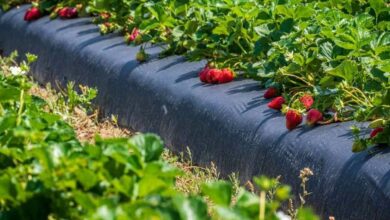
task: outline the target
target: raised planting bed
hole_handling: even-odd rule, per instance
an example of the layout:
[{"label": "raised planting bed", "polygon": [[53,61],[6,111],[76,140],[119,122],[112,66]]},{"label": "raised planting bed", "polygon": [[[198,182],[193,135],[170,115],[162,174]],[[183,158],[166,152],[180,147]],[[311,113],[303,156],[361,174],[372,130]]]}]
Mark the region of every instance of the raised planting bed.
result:
[{"label": "raised planting bed", "polygon": [[315,174],[308,183],[308,190],[312,193],[307,201],[323,218],[334,216],[338,219],[390,219],[390,155],[387,149],[375,149],[356,154],[350,152],[353,139],[349,128],[354,122],[338,123],[309,129],[302,126],[290,132],[285,128],[284,116],[277,112],[269,109],[256,81],[239,79],[227,84],[217,85],[204,85],[199,81],[198,74],[206,62],[186,62],[183,57],[175,56],[157,60],[157,54],[162,50],[157,46],[146,47],[147,52],[153,56],[148,63],[140,64],[134,59],[139,47],[129,47],[124,44],[122,37],[114,35],[100,36],[98,29],[88,18],[69,20],[51,20],[47,17],[31,23],[23,21],[24,13],[29,6],[23,6],[0,15],[0,48],[7,54],[14,50],[19,50],[20,54],[28,52],[38,55],[39,59],[33,67],[34,77],[42,83],[52,82],[64,85],[69,81],[99,88],[97,102],[106,114],[114,114],[119,116],[119,124],[144,132],[154,132],[161,135],[167,145],[177,152],[185,151],[187,146],[191,149],[194,162],[205,165],[213,161],[224,176],[237,171],[242,181],[250,179],[255,175],[264,174],[270,176],[282,175],[282,182],[292,184],[295,193],[299,192],[299,170],[309,166]]}]

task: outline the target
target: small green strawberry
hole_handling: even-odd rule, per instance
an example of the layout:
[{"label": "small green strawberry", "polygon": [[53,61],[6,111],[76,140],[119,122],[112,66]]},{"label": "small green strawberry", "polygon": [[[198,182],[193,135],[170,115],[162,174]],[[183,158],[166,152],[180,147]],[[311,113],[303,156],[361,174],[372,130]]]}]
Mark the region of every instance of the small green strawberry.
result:
[{"label": "small green strawberry", "polygon": [[139,51],[136,55],[136,60],[140,62],[145,62],[148,58],[149,56],[145,51],[143,47],[141,47]]}]

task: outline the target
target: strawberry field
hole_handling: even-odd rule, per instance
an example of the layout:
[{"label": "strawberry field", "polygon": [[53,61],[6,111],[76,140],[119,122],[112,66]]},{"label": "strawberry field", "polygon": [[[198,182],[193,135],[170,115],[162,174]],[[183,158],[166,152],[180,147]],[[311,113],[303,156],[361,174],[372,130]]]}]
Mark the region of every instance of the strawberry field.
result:
[{"label": "strawberry field", "polygon": [[[95,16],[94,22],[98,25],[102,34],[117,32],[121,33],[128,44],[157,43],[164,43],[165,47],[160,56],[183,54],[190,60],[208,59],[208,64],[200,73],[200,81],[207,83],[228,83],[234,78],[249,77],[259,80],[263,86],[269,89],[265,97],[270,99],[277,97],[269,106],[286,114],[286,125],[289,130],[293,129],[302,123],[303,114],[307,114],[308,125],[333,123],[350,120],[365,121],[374,121],[369,125],[373,129],[369,138],[360,136],[360,128],[352,127],[356,139],[352,149],[356,153],[376,144],[390,145],[389,105],[390,99],[389,85],[390,5],[384,0],[338,1],[217,1],[135,1],[113,0],[42,0],[33,2],[33,7],[26,12],[24,19],[29,22],[48,14],[52,18],[70,19],[80,16]],[[5,10],[24,1],[18,0],[1,2]],[[136,58],[141,62],[147,60],[148,56],[142,46]],[[303,101],[307,96],[311,100]]]},{"label": "strawberry field", "polygon": [[[39,155],[29,149],[36,145],[46,150],[46,156],[58,145],[68,153],[61,152],[71,163],[60,163],[62,171],[49,167],[45,177],[37,177],[44,190],[20,197],[4,196],[0,203],[4,205],[5,217],[23,216],[16,209],[27,206],[34,197],[56,203],[57,194],[70,195],[58,200],[51,213],[42,213],[57,218],[74,218],[79,215],[88,218],[102,218],[96,210],[104,206],[113,218],[125,218],[151,219],[153,215],[163,219],[190,219],[189,212],[199,219],[277,219],[276,211],[281,209],[287,212],[285,203],[281,208],[280,203],[293,197],[301,186],[292,180],[297,171],[310,164],[320,176],[312,186],[314,195],[308,201],[324,219],[335,213],[336,219],[386,219],[390,198],[387,156],[390,143],[390,3],[385,0],[361,0],[357,1],[337,0],[273,0],[267,1],[201,0],[191,1],[171,0],[39,0],[35,1],[15,0],[0,0],[0,5],[4,11],[3,33],[0,29],[0,49],[4,48],[7,54],[14,49],[38,54],[37,68],[30,72],[38,81],[65,84],[70,80],[99,88],[96,103],[107,114],[118,114],[119,124],[157,133],[179,154],[189,145],[194,154],[194,160],[201,164],[214,160],[225,174],[238,171],[242,173],[241,181],[245,181],[259,173],[274,176],[281,174],[292,187],[293,195],[277,196],[270,200],[245,191],[245,202],[253,201],[253,207],[242,207],[233,197],[230,183],[222,181],[205,186],[202,195],[187,195],[172,191],[177,173],[167,168],[167,177],[160,157],[162,146],[160,139],[152,135],[141,135],[128,140],[111,140],[97,139],[96,144],[86,146],[71,135],[72,128],[62,134],[62,125],[54,130],[45,113],[33,113],[36,117],[48,124],[49,133],[22,132],[18,148],[25,150],[18,155],[12,153],[11,167],[17,169],[17,177],[30,179],[29,172],[34,172],[35,160],[55,167],[56,161],[42,162]],[[14,122],[10,120],[5,134],[17,136],[22,123],[28,125],[29,103],[44,112],[46,104],[37,104],[33,96],[28,96],[28,79],[22,75],[30,71],[29,65],[34,57],[29,55],[20,68],[12,58],[5,58],[4,95],[7,104],[2,105],[3,122],[8,123],[4,112],[14,108]],[[92,162],[81,163],[77,170],[94,171],[87,174],[63,177],[56,172],[65,172],[84,159],[72,154],[82,155]],[[161,181],[164,185],[141,196],[138,188],[149,175],[159,179],[144,182],[146,188]],[[126,167],[119,176],[104,176],[120,166],[107,167],[104,161],[112,160]],[[306,208],[289,215],[294,219],[315,219]],[[266,179],[257,178],[256,189],[261,192],[270,191],[273,186],[264,186]],[[88,175],[97,181],[88,187],[79,179]],[[358,205],[360,200],[365,204],[360,210],[352,213],[349,207]],[[4,137],[4,151],[8,153],[12,142]],[[118,187],[133,186],[131,195],[123,192]],[[100,149],[100,156],[90,156],[89,148]],[[159,163],[159,169],[149,173],[149,164]],[[29,167],[27,172],[16,166],[15,160]],[[112,188],[96,189],[106,181]],[[89,102],[97,95],[92,93],[83,100]],[[115,148],[114,156],[103,153]],[[19,181],[8,179],[7,187]],[[27,189],[27,184],[9,190]],[[19,11],[17,17],[8,15],[14,10]],[[372,217],[376,210],[381,210],[377,217]],[[87,201],[95,196],[98,202]],[[215,204],[208,207],[208,198]],[[354,185],[349,191],[347,182]],[[150,152],[153,159],[145,159]],[[270,203],[262,207],[266,199]],[[63,205],[71,201],[72,205]]]}]

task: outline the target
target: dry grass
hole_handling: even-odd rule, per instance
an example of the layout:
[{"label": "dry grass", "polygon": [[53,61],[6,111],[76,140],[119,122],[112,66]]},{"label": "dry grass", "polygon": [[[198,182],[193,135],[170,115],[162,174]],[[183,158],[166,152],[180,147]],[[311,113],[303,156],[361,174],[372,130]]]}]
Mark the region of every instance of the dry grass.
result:
[{"label": "dry grass", "polygon": [[35,84],[30,91],[33,95],[40,97],[44,99],[52,106],[51,108],[61,114],[65,120],[73,126],[76,132],[78,139],[83,142],[93,142],[95,135],[99,135],[104,138],[129,137],[135,133],[125,128],[121,128],[111,119],[106,118],[102,119],[98,119],[98,112],[96,111],[92,114],[87,114],[85,111],[78,107],[74,108],[72,112],[60,112],[59,108],[55,108],[56,103],[59,98],[59,94],[49,87],[51,86],[42,87]]},{"label": "dry grass", "polygon": [[176,184],[176,188],[181,191],[188,194],[199,194],[201,189],[200,187],[202,183],[213,181],[219,179],[219,173],[216,166],[212,162],[209,167],[204,168],[199,166],[193,165],[189,149],[187,149],[187,156],[183,153],[178,156],[174,155],[171,151],[165,150],[163,154],[163,159],[172,165],[184,171],[184,175],[178,178]]}]

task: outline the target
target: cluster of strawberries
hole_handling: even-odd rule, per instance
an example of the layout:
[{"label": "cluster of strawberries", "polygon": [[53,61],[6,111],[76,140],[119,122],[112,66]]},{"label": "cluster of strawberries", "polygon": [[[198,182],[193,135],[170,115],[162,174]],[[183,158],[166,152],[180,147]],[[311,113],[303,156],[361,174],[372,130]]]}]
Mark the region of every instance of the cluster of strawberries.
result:
[{"label": "cluster of strawberries", "polygon": [[127,43],[131,43],[133,42],[137,44],[143,43],[142,42],[142,41],[139,29],[137,28],[133,28],[132,32],[131,33],[126,35],[125,39]]},{"label": "cluster of strawberries", "polygon": [[64,19],[68,19],[77,18],[78,16],[78,12],[77,8],[71,7],[65,7],[58,9],[58,12],[57,13],[60,18]]},{"label": "cluster of strawberries", "polygon": [[[65,7],[61,8],[57,8],[53,13],[55,14],[50,16],[53,17],[51,18],[58,16],[63,19],[69,19],[78,17],[78,12],[77,8],[73,7]],[[25,21],[31,21],[36,20],[42,17],[44,14],[40,9],[36,7],[32,7],[26,11],[24,18]]]},{"label": "cluster of strawberries", "polygon": [[[320,110],[315,109],[311,109],[314,102],[314,100],[312,96],[308,94],[304,94],[306,95],[301,96],[299,100],[305,108],[307,112],[306,119],[306,123],[310,126],[314,125],[318,123],[323,120],[323,115]],[[269,87],[264,94],[264,98],[269,99],[273,98],[271,102],[268,103],[268,107],[272,109],[281,110],[285,101],[284,97],[279,96],[279,90],[273,87]],[[288,109],[286,113],[286,125],[287,129],[291,130],[295,128],[302,123],[303,117],[301,112],[295,109]]]},{"label": "cluster of strawberries", "polygon": [[114,30],[115,32],[116,26],[114,23],[109,22],[105,22],[99,25],[99,26],[101,34],[105,34],[112,33]]},{"label": "cluster of strawberries", "polygon": [[111,32],[115,30],[115,25],[108,20],[111,18],[111,14],[108,12],[101,12],[97,17],[93,18],[92,22],[96,24],[97,24],[100,29],[100,31],[102,34],[106,34]]},{"label": "cluster of strawberries", "polygon": [[221,69],[216,68],[212,65],[211,64],[207,64],[204,68],[199,74],[199,77],[202,82],[212,84],[219,84],[231,82],[234,79],[235,75],[233,71],[227,68]]},{"label": "cluster of strawberries", "polygon": [[[314,102],[313,96],[306,94],[299,98],[300,103],[304,106],[306,111],[307,111],[306,116],[306,124],[310,126],[323,122],[323,116],[322,112],[317,109],[311,108]],[[278,90],[274,87],[268,88],[264,94],[264,98],[269,99],[273,98],[268,104],[269,108],[277,110],[281,110],[286,101],[280,94]],[[291,130],[295,128],[302,123],[303,117],[301,111],[294,109],[289,108],[286,113],[286,125],[287,129]],[[376,137],[379,133],[383,132],[384,128],[382,127],[378,127],[373,129],[370,134],[370,138]]]}]

